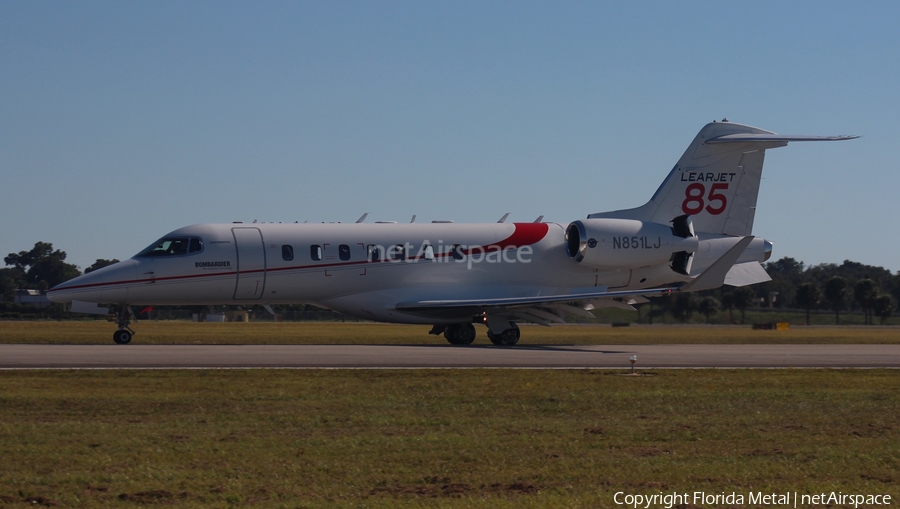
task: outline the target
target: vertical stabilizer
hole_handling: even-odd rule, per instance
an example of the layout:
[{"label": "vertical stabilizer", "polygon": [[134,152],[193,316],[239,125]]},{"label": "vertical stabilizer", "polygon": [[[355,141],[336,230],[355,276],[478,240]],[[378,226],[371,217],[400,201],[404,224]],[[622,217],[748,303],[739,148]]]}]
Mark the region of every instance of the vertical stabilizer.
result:
[{"label": "vertical stabilizer", "polygon": [[593,214],[588,218],[626,218],[665,224],[684,214],[691,216],[694,227],[698,232],[743,236],[751,235],[766,149],[784,147],[789,141],[831,141],[855,138],[851,136],[822,137],[782,135],[745,125],[723,121],[708,124],[700,131],[648,203],[638,208]]}]

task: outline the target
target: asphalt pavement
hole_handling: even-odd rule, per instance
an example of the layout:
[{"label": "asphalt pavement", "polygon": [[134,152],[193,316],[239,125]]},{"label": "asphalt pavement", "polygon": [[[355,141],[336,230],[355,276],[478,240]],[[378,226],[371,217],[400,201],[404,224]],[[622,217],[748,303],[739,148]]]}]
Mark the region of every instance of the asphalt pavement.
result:
[{"label": "asphalt pavement", "polygon": [[900,368],[900,345],[819,345],[813,344],[791,345],[751,344],[739,345],[524,345],[513,347],[498,347],[490,345],[455,346],[447,345],[99,345],[1,344],[0,349],[0,369],[71,368],[123,368],[138,369],[161,368],[519,368],[607,368],[630,369],[630,357],[636,356],[636,369],[664,368]]}]

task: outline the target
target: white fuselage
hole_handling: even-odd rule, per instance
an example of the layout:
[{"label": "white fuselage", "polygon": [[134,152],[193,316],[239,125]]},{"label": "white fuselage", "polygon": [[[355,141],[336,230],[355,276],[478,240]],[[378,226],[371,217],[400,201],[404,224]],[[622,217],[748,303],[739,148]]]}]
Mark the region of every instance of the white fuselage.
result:
[{"label": "white fuselage", "polygon": [[[80,301],[112,304],[155,305],[312,304],[372,320],[412,323],[452,323],[471,318],[459,313],[422,314],[397,311],[397,303],[431,300],[551,295],[598,287],[619,290],[649,288],[690,279],[673,272],[668,265],[607,270],[590,268],[573,261],[564,250],[564,226],[556,223],[504,223],[470,224],[436,223],[412,224],[381,223],[359,224],[236,223],[232,224],[201,224],[175,230],[161,239],[183,239],[192,249],[181,252],[154,251],[151,255],[140,255],[82,276],[52,289],[51,299],[62,302]],[[701,240],[693,270],[700,270],[733,244],[736,239],[718,236],[712,241]],[[756,247],[746,252],[745,259],[762,260],[761,238]]]}]

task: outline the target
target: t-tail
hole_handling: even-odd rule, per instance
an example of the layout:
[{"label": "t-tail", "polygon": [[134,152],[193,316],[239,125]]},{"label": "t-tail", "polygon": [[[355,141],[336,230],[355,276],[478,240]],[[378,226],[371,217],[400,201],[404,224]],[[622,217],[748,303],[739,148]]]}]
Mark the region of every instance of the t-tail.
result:
[{"label": "t-tail", "polygon": [[781,135],[757,128],[725,121],[708,123],[700,131],[650,200],[638,208],[591,214],[587,218],[621,218],[666,224],[683,215],[689,215],[695,231],[733,236],[747,236],[751,234],[766,150],[786,146],[788,142],[803,141],[836,141],[856,138],[858,136],[811,136]]}]

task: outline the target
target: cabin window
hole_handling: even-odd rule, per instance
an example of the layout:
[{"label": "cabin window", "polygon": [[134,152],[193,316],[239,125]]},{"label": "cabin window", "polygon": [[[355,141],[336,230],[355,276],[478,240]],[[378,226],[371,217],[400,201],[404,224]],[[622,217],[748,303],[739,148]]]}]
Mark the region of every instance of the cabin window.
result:
[{"label": "cabin window", "polygon": [[282,257],[284,261],[292,261],[294,258],[294,253],[292,245],[282,245]]},{"label": "cabin window", "polygon": [[203,249],[203,245],[202,240],[198,237],[165,237],[138,253],[135,257],[162,257],[183,255],[191,253],[200,253]]},{"label": "cabin window", "polygon": [[463,260],[465,256],[464,255],[463,247],[458,244],[454,244],[451,250],[452,256],[454,260]]},{"label": "cabin window", "polygon": [[394,261],[404,261],[406,258],[405,246],[401,244],[397,244],[399,245],[394,245],[388,248],[388,259]]},{"label": "cabin window", "polygon": [[319,245],[310,245],[310,256],[313,261],[318,261],[322,260],[323,254],[322,247]]},{"label": "cabin window", "polygon": [[342,244],[339,247],[339,259],[345,261],[351,258],[350,246]]},{"label": "cabin window", "polygon": [[381,261],[381,250],[379,246],[370,244],[371,245],[367,245],[367,259],[371,262]]}]

